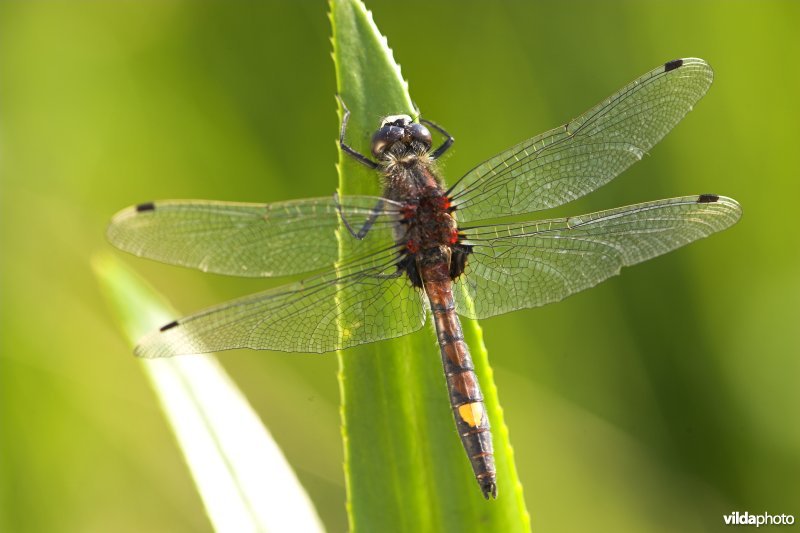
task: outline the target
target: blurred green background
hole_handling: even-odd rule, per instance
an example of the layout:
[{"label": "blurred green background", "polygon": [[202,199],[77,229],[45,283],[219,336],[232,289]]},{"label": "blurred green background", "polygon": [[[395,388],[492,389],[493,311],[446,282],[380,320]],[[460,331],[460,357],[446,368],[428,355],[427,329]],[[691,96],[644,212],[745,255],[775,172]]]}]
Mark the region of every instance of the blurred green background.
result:
[{"label": "blurred green background", "polygon": [[[800,69],[800,4],[793,2],[494,2],[374,2],[369,3],[424,114],[446,126],[458,141],[442,168],[451,181],[479,162],[511,144],[567,121],[659,63],[681,56],[704,57],[716,70],[715,84],[696,109],[645,159],[599,192],[557,211],[572,214],[664,197],[711,192],[735,197],[745,208],[742,222],[722,234],[632,269],[598,287],[545,308],[522,311],[482,322],[534,529],[541,531],[691,531],[723,529],[722,515],[733,511],[800,515],[800,327],[800,241],[797,224]],[[103,233],[111,214],[132,203],[165,198],[200,198],[262,202],[331,194],[336,186],[337,124],[327,8],[323,2],[210,3],[134,2],[0,2],[0,396],[0,531],[201,531],[210,529],[185,467],[138,364],[110,318],[88,265],[91,255],[109,249]],[[281,445],[331,531],[346,530],[335,357],[240,351],[221,358]],[[186,312],[279,283],[208,275],[123,256]]]}]

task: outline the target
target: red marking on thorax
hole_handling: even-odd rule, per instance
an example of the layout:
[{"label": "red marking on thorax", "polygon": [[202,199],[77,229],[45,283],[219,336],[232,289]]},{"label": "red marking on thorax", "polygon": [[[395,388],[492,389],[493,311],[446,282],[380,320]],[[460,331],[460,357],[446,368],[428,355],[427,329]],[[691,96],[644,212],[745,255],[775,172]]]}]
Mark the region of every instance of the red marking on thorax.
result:
[{"label": "red marking on thorax", "polygon": [[450,230],[450,235],[449,242],[451,245],[455,244],[459,242],[459,236],[458,231],[455,227]]},{"label": "red marking on thorax", "polygon": [[449,197],[434,193],[424,196],[415,201],[409,202],[401,207],[402,221],[407,224],[408,230],[405,240],[405,248],[412,254],[442,246],[453,246],[459,242],[459,236],[455,222],[450,214],[451,202]]}]

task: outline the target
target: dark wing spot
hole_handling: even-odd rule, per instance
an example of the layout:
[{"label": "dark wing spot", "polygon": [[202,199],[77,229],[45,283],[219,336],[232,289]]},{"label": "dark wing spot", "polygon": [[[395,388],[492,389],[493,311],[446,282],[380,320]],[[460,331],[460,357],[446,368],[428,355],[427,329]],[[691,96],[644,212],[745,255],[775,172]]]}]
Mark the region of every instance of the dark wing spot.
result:
[{"label": "dark wing spot", "polygon": [[168,330],[178,326],[180,322],[176,321],[171,322],[163,326],[159,329],[160,332],[164,332]]},{"label": "dark wing spot", "polygon": [[136,211],[139,212],[154,211],[155,209],[155,204],[152,202],[148,202],[146,203],[138,204],[136,207]]},{"label": "dark wing spot", "polygon": [[683,61],[682,59],[678,59],[676,60],[670,61],[664,64],[664,71],[667,72],[674,70],[682,66],[683,65]]},{"label": "dark wing spot", "polygon": [[714,203],[718,201],[719,200],[719,196],[714,194],[703,194],[698,197],[697,202],[698,203]]}]

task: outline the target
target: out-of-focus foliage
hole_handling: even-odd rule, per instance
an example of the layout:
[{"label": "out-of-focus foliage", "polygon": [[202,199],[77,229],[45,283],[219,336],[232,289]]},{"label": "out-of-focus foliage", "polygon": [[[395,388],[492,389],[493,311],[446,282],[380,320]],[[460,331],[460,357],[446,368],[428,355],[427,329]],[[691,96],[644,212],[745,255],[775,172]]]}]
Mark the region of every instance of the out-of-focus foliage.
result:
[{"label": "out-of-focus foliage", "polygon": [[[425,116],[445,125],[458,140],[442,169],[451,180],[514,142],[563,123],[662,61],[683,56],[704,57],[716,70],[715,84],[697,107],[652,153],[613,183],[557,213],[576,213],[668,196],[712,192],[735,197],[745,209],[742,221],[731,230],[644,265],[559,304],[482,321],[533,527],[545,531],[721,530],[723,513],[800,513],[800,430],[795,422],[800,370],[800,247],[793,203],[800,195],[797,116],[800,5],[793,2],[492,2],[377,2],[369,3]],[[0,412],[0,531],[82,531],[207,530],[210,526],[138,363],[114,329],[88,266],[91,253],[108,248],[102,235],[110,215],[128,204],[162,197],[265,201],[330,194],[335,188],[337,118],[325,3],[7,2],[0,4]],[[233,351],[221,358],[281,445],[331,532],[346,529],[335,357]],[[223,278],[125,257],[183,310],[195,309],[280,282]]]},{"label": "out-of-focus foliage", "polygon": [[[263,531],[273,533],[320,533],[324,530],[313,506],[281,452],[257,415],[212,353],[206,355],[141,360],[142,368],[150,383],[185,459],[214,530],[220,532]],[[141,337],[175,317],[175,310],[143,280],[116,258],[106,252],[93,256],[92,265],[101,291],[106,298],[111,315],[115,317],[121,333],[133,347]]]}]

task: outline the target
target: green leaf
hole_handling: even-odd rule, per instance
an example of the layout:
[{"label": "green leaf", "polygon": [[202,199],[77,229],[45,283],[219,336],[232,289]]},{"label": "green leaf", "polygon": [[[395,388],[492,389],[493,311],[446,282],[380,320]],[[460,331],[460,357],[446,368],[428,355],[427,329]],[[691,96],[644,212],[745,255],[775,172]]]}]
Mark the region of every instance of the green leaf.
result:
[{"label": "green leaf", "polygon": [[[213,355],[193,355],[162,359],[140,360],[184,455],[215,531],[268,531],[273,532],[324,531],[314,508],[276,444],[247,401]],[[173,319],[176,315],[163,298],[134,273],[111,255],[94,257],[92,264],[104,294],[131,346],[144,334]]]},{"label": "green leaf", "polygon": [[[498,500],[484,501],[455,428],[436,342],[429,324],[421,331],[400,338],[351,349],[339,354],[344,447],[349,517],[352,531],[438,531],[443,532],[528,531],[531,527],[513,461],[513,455],[478,323],[461,319],[482,387],[493,431],[497,468]],[[363,153],[369,153],[369,140],[380,116],[403,113],[414,115],[412,100],[392,53],[362,2],[354,0],[331,0],[334,57],[339,95],[351,112],[347,135],[348,144]],[[381,187],[375,173],[340,152],[339,167],[339,194],[379,194]],[[349,234],[340,236],[342,254],[348,250]]]}]

